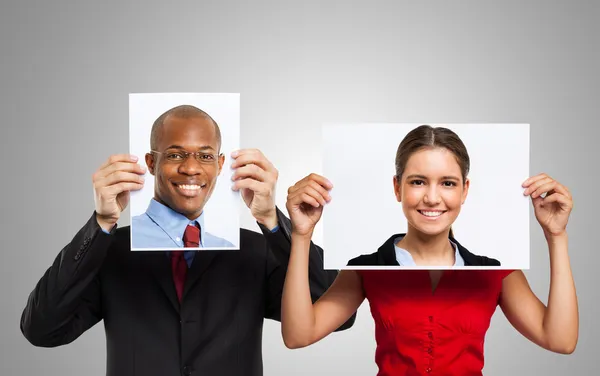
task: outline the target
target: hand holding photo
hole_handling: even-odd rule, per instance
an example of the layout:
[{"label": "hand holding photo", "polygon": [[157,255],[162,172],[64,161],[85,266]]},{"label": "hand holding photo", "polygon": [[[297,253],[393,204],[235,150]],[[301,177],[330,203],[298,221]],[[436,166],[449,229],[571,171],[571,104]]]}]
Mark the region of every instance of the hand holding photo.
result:
[{"label": "hand holding photo", "polygon": [[323,128],[324,176],[336,186],[331,192],[332,200],[323,211],[323,244],[325,269],[529,269],[529,217],[531,202],[525,197],[523,184],[529,177],[529,124],[462,124],[440,125],[400,124],[362,124],[358,125],[328,125]]},{"label": "hand holding photo", "polygon": [[239,210],[240,206],[239,193],[232,190],[231,153],[239,148],[239,94],[208,94],[166,93],[162,94],[130,94],[130,152],[139,158],[141,165],[146,168],[144,187],[140,191],[131,192],[131,249],[149,251],[177,250],[183,248],[190,250],[210,249],[215,250],[239,250]]}]

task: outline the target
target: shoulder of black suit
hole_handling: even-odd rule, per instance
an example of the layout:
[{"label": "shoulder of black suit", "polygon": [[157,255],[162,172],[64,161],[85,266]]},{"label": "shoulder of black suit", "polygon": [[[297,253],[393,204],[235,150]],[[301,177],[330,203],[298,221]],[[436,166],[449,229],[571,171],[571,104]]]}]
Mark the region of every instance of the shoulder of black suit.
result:
[{"label": "shoulder of black suit", "polygon": [[[375,266],[379,265],[386,266],[399,266],[396,256],[394,242],[397,237],[403,236],[406,234],[393,234],[386,242],[382,244],[376,252],[369,254],[363,254],[352,259],[348,262],[348,266]],[[448,238],[457,245],[459,253],[463,259],[466,266],[501,266],[501,264],[498,260],[484,256],[474,254],[468,250],[452,237]]]}]

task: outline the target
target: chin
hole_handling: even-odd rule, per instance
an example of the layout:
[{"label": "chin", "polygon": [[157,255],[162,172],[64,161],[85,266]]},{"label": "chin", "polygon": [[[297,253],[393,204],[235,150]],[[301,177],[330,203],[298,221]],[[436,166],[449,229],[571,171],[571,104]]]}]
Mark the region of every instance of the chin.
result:
[{"label": "chin", "polygon": [[203,208],[203,203],[197,203],[199,204],[189,205],[184,205],[180,206],[181,210],[180,212],[185,215],[190,215],[198,213],[198,214],[202,212]]},{"label": "chin", "polygon": [[187,216],[201,211],[204,205],[204,200],[187,200],[184,198],[179,198],[172,201],[171,208],[175,211],[179,213]]},{"label": "chin", "polygon": [[437,236],[449,230],[446,229],[438,230],[425,229],[419,228],[418,228],[419,227],[415,228],[421,233],[431,236]]},{"label": "chin", "polygon": [[443,226],[437,225],[434,226],[430,225],[425,225],[417,224],[417,226],[414,222],[410,224],[417,232],[431,236],[436,236],[448,231],[449,231],[450,226],[442,225]]}]

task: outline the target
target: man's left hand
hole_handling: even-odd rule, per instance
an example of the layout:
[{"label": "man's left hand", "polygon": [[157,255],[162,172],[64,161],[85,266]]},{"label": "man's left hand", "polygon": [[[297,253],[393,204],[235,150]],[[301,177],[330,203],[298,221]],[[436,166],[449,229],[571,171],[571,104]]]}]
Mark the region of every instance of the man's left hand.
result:
[{"label": "man's left hand", "polygon": [[278,225],[275,201],[276,185],[278,178],[278,171],[268,159],[264,156],[260,150],[254,149],[242,149],[232,153],[233,162],[231,167],[235,170],[232,179],[234,181],[233,190],[240,191],[243,200],[250,209],[252,214],[257,221],[271,230]]}]

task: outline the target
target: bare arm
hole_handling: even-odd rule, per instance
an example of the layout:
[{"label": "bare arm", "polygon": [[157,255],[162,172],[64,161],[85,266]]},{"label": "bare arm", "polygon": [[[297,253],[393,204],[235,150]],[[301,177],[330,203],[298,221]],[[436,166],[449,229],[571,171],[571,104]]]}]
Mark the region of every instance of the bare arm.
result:
[{"label": "bare arm", "polygon": [[561,238],[549,240],[550,262],[550,288],[547,308],[532,291],[523,272],[517,271],[506,277],[503,282],[500,306],[510,323],[523,335],[536,344],[548,350],[559,353],[568,354],[572,353],[575,349],[578,339],[579,322],[578,317],[578,306],[575,287],[567,251],[567,239],[566,234]]},{"label": "bare arm", "polygon": [[523,185],[526,189],[524,195],[531,195],[536,217],[542,228],[547,242],[550,261],[550,285],[547,308],[533,293],[523,273],[519,270],[506,277],[503,282],[500,306],[509,321],[524,336],[541,347],[554,352],[569,354],[574,351],[578,340],[579,322],[578,304],[568,251],[568,238],[566,227],[572,207],[572,197],[567,188],[545,174],[540,174],[526,180]]},{"label": "bare arm", "polygon": [[332,184],[326,179],[316,174],[311,174],[297,183],[288,190],[287,207],[292,225],[290,256],[283,291],[281,317],[283,341],[288,348],[298,348],[307,346],[316,342],[333,332],[350,318],[357,310],[365,298],[362,287],[361,277],[354,271],[341,271],[329,289],[313,304],[311,299],[309,279],[309,259],[311,238],[316,224],[320,219],[324,206],[331,200],[328,190],[332,188]]},{"label": "bare arm", "polygon": [[[265,318],[276,320],[281,322],[283,289],[291,253],[292,229],[290,220],[277,208],[279,229],[273,232],[263,225],[259,225],[268,243],[268,249],[266,261],[266,266],[268,278],[268,290],[265,305]],[[309,246],[308,267],[308,278],[310,286],[311,302],[316,302],[328,290],[339,275],[339,270],[328,270],[324,269],[323,249],[311,241]],[[342,331],[351,328],[356,320],[356,314],[354,314],[335,331]]]},{"label": "bare arm", "polygon": [[365,298],[363,291],[361,278],[356,271],[342,270],[332,285],[320,299],[313,305],[311,299],[308,276],[309,240],[293,233],[291,254],[284,286],[282,301],[282,334],[285,345],[289,348],[301,348],[317,342],[334,331],[348,320],[357,310]]}]

